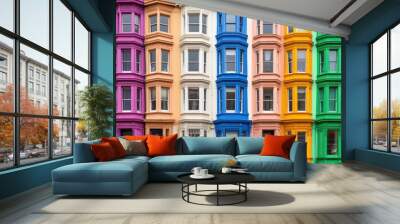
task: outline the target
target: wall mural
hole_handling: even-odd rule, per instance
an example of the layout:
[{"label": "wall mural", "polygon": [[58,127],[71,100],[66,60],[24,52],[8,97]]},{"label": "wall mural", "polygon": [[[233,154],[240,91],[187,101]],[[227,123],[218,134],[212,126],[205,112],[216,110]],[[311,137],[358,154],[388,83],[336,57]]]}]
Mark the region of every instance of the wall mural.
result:
[{"label": "wall mural", "polygon": [[229,14],[174,4],[168,1],[136,0],[126,1],[117,1],[116,28],[116,87],[117,135],[138,135],[147,134],[166,135],[177,133],[181,136],[263,136],[268,134],[281,135],[297,135],[297,140],[307,142],[307,156],[309,161],[333,163],[340,162],[341,156],[341,38],[288,26],[280,25]]}]

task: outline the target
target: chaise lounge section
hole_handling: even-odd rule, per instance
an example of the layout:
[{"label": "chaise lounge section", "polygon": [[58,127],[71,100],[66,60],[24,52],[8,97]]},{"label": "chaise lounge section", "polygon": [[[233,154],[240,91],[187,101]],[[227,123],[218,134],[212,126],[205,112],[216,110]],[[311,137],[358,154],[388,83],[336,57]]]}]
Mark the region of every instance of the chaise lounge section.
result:
[{"label": "chaise lounge section", "polygon": [[142,186],[149,181],[155,182],[168,181],[176,181],[176,177],[181,174],[190,172],[192,168],[198,166],[206,168],[213,172],[217,172],[231,160],[236,160],[241,167],[246,169],[256,177],[256,181],[265,182],[275,182],[279,181],[290,182],[304,182],[306,178],[306,150],[305,143],[296,142],[291,146],[290,159],[274,156],[259,156],[264,139],[260,137],[240,137],[236,138],[222,137],[182,137],[177,140],[176,147],[177,155],[159,156],[151,158],[146,156],[128,156],[121,159],[105,162],[97,162],[91,150],[91,145],[100,141],[94,141],[75,144],[74,163],[53,170],[53,194],[80,195],[132,195]]}]

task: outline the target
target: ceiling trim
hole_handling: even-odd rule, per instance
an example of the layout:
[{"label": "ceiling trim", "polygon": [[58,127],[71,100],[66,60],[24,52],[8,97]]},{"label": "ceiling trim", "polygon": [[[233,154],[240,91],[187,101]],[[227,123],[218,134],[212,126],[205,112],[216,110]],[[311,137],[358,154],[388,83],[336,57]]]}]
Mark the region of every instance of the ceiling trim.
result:
[{"label": "ceiling trim", "polygon": [[263,7],[258,7],[238,2],[233,2],[226,0],[200,0],[174,0],[177,4],[189,5],[195,7],[207,9],[215,11],[221,11],[234,14],[239,15],[245,16],[250,18],[264,20],[279,24],[286,24],[305,29],[316,31],[323,33],[338,35],[347,38],[350,33],[350,26],[345,25],[341,24],[336,24],[336,26],[332,26],[330,21],[305,16],[274,9]]}]

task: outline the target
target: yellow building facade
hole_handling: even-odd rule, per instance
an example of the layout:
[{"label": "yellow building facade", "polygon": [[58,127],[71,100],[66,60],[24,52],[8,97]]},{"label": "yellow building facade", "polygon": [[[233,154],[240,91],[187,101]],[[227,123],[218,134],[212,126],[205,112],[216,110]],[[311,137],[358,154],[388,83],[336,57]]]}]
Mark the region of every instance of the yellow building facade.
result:
[{"label": "yellow building facade", "polygon": [[307,144],[307,159],[312,160],[312,125],[313,121],[312,116],[312,32],[291,27],[285,27],[284,38],[284,49],[285,53],[284,66],[284,72],[282,94],[281,133],[292,135],[296,135],[298,141],[305,141]]},{"label": "yellow building facade", "polygon": [[181,28],[175,24],[181,24],[181,10],[179,6],[169,1],[163,0],[145,0],[145,40],[146,62],[146,73],[145,77],[146,93],[145,133],[156,135],[169,135],[178,132],[178,125],[180,113],[180,77],[181,69],[180,44]]}]

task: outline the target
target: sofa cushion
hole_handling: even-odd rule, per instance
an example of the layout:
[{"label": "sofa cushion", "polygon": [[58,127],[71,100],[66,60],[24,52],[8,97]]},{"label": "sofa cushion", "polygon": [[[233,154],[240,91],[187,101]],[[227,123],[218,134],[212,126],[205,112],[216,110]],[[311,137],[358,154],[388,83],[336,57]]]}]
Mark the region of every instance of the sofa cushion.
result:
[{"label": "sofa cushion", "polygon": [[140,140],[127,140],[124,138],[119,138],[120,142],[124,148],[126,152],[126,155],[138,155],[143,156],[147,155],[147,149],[144,141]]},{"label": "sofa cushion", "polygon": [[272,156],[249,155],[239,155],[235,157],[238,161],[241,168],[247,168],[249,172],[292,172],[293,170],[293,163],[288,159],[282,158],[284,157]]},{"label": "sofa cushion", "polygon": [[149,135],[146,141],[148,149],[148,156],[154,157],[156,156],[171,155],[175,155],[176,153],[176,144],[177,134],[172,134],[174,135],[160,137],[162,136]]},{"label": "sofa cushion", "polygon": [[179,172],[190,172],[193,167],[202,167],[214,172],[218,171],[226,164],[228,160],[235,159],[232,155],[218,155],[212,154],[214,155],[185,155],[163,156],[155,157],[149,160],[149,170],[154,172],[155,171],[172,172],[170,171]]},{"label": "sofa cushion", "polygon": [[104,142],[97,144],[93,144],[91,145],[91,149],[96,159],[96,160],[101,162],[113,160],[117,158],[118,158],[115,152],[110,143],[106,142]]},{"label": "sofa cushion", "polygon": [[290,150],[292,145],[296,138],[296,136],[295,135],[287,136],[278,136],[268,135],[264,137],[264,143],[260,155],[265,156],[278,156],[283,157],[289,159]]},{"label": "sofa cushion", "polygon": [[253,154],[258,154],[260,153],[262,148],[263,148],[263,143],[264,139],[261,137],[237,137],[236,140],[237,140],[236,149],[236,155]]},{"label": "sofa cushion", "polygon": [[178,151],[179,154],[191,155],[206,154],[217,154],[234,155],[235,151],[235,139],[230,137],[182,137],[180,143],[180,148]]},{"label": "sofa cushion", "polygon": [[115,154],[118,157],[116,158],[121,158],[126,156],[126,152],[124,148],[117,137],[103,137],[101,140],[103,144],[103,142],[107,142],[111,145],[114,150]]},{"label": "sofa cushion", "polygon": [[91,150],[91,145],[94,144],[98,144],[102,141],[98,140],[92,140],[94,141],[89,141],[85,142],[75,143],[74,147],[73,160],[74,163],[79,163],[94,162],[97,160],[96,159],[92,151]]}]

